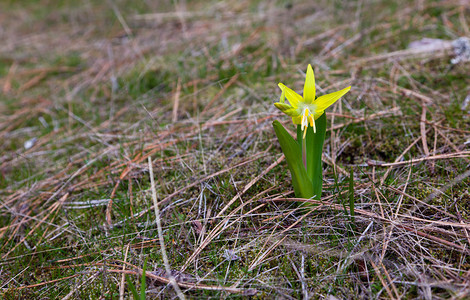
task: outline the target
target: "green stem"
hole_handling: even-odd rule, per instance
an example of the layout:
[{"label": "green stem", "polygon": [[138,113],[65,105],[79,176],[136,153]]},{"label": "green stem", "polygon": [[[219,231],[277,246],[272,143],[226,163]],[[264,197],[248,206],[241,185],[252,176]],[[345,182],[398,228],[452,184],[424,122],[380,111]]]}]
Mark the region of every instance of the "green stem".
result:
[{"label": "green stem", "polygon": [[306,139],[302,138],[300,142],[302,146],[302,160],[306,170],[307,170],[307,156],[306,143]]}]

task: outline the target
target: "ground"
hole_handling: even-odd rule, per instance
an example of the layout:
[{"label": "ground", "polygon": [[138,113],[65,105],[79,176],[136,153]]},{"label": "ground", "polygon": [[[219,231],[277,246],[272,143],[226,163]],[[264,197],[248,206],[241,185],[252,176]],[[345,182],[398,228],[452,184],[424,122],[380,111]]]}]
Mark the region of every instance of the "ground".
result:
[{"label": "ground", "polygon": [[[202,299],[250,296],[254,298],[379,299],[465,299],[470,297],[470,171],[470,62],[456,62],[452,40],[470,36],[470,3],[466,1],[373,1],[128,1],[15,1],[0,2],[0,294],[3,299],[112,299],[141,297]],[[292,121],[272,105],[280,98],[279,81],[301,93],[308,63],[314,66],[318,96],[351,85],[351,91],[327,111],[328,125],[323,157],[324,179],[322,200],[306,205],[294,197],[287,166],[271,125],[277,119],[294,134]],[[179,288],[170,283],[166,268],[170,268]]]}]

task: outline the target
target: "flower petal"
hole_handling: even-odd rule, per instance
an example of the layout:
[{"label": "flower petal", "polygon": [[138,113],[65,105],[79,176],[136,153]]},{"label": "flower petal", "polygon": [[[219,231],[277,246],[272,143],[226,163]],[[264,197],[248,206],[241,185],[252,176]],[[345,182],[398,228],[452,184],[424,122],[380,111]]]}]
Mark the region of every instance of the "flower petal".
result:
[{"label": "flower petal", "polygon": [[315,111],[314,118],[314,120],[316,120],[323,115],[324,111],[324,110],[320,111]]},{"label": "flower petal", "polygon": [[276,102],[278,103],[274,103],[274,106],[289,116],[294,117],[300,115],[300,110],[289,105],[285,103],[284,103]]},{"label": "flower petal", "polygon": [[293,123],[297,125],[300,125],[301,123],[301,115],[294,117],[292,117],[292,119]]},{"label": "flower petal", "polygon": [[281,103],[285,103],[285,89],[282,89],[281,87],[282,93],[280,99],[279,103],[280,102]]},{"label": "flower petal", "polygon": [[306,74],[306,78],[304,86],[303,95],[304,101],[309,104],[313,103],[315,96],[316,91],[315,86],[315,79],[313,70],[310,64],[309,63]]},{"label": "flower petal", "polygon": [[291,105],[295,108],[299,107],[299,103],[303,102],[303,98],[298,94],[294,91],[283,84],[281,83],[278,84],[278,85],[283,92],[284,92],[286,97]]},{"label": "flower petal", "polygon": [[318,113],[322,112],[331,105],[335,102],[350,90],[351,86],[336,92],[321,96],[315,100],[314,104],[316,104],[315,115]]},{"label": "flower petal", "polygon": [[281,102],[276,102],[278,103],[274,103],[274,106],[283,112],[288,109],[291,109],[292,107],[291,105]]}]

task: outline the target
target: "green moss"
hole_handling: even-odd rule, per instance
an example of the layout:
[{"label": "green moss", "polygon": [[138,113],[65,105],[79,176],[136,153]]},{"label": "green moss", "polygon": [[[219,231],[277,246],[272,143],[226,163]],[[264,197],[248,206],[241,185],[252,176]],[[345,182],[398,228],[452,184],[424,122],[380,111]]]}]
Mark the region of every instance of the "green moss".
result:
[{"label": "green moss", "polygon": [[84,62],[82,58],[81,57],[80,53],[76,52],[72,52],[65,56],[59,56],[54,60],[53,64],[59,66],[65,66],[73,68],[80,67]]}]

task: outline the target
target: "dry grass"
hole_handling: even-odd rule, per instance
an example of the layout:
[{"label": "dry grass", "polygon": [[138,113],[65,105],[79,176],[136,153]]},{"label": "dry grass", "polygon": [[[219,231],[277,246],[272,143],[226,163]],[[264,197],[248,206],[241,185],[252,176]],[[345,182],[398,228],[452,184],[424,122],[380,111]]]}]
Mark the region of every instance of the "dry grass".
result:
[{"label": "dry grass", "polygon": [[[215,298],[246,295],[262,298],[381,298],[464,299],[470,296],[470,178],[470,112],[464,101],[469,94],[468,62],[452,65],[452,40],[469,34],[469,1],[296,1],[181,2],[159,1],[153,4],[124,1],[89,2],[79,6],[65,1],[58,5],[46,1],[0,4],[0,206],[0,292],[4,298],[131,298],[125,275],[137,284],[147,258],[147,298]],[[351,84],[354,89],[328,112],[329,130],[324,153],[325,197],[307,208],[298,205],[306,199],[293,199],[287,169],[271,127],[274,118],[291,123],[271,105],[280,96],[275,84],[281,81],[301,91],[306,64],[313,64],[321,94]],[[447,40],[439,50],[408,49],[407,44],[425,37]],[[348,214],[349,197],[354,197],[354,218]],[[354,189],[349,189],[349,169],[354,171]],[[152,162],[155,182],[149,179],[149,157]],[[158,237],[156,219],[161,221],[162,236]],[[158,209],[154,208],[153,187],[158,198]],[[174,278],[182,293],[174,291]],[[161,245],[169,260],[165,264]]]}]

